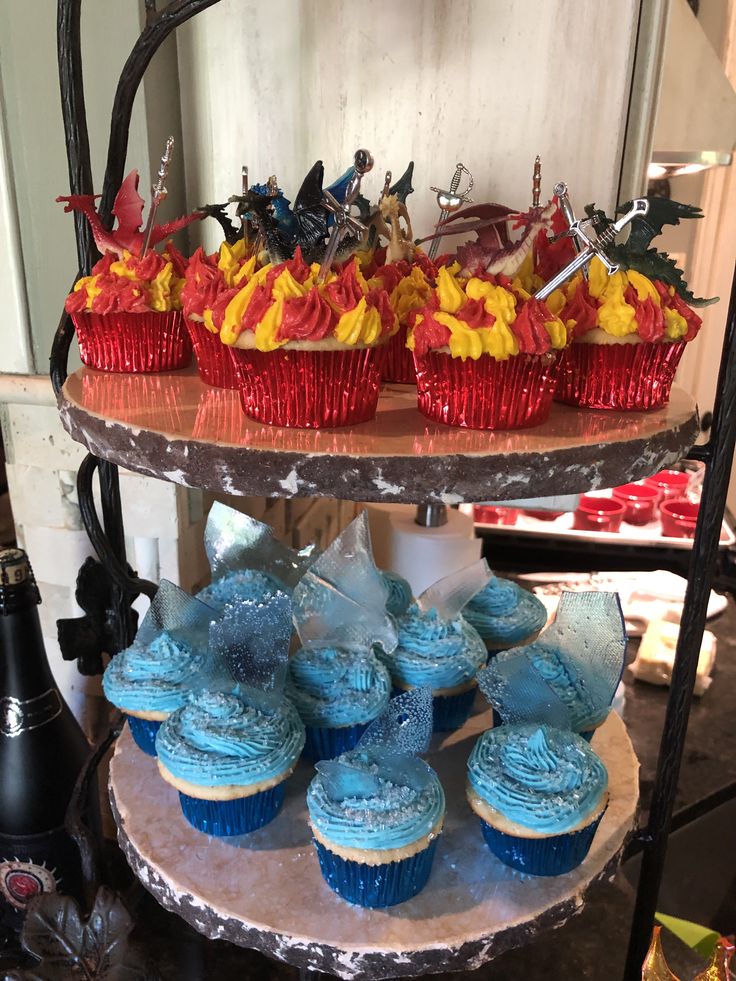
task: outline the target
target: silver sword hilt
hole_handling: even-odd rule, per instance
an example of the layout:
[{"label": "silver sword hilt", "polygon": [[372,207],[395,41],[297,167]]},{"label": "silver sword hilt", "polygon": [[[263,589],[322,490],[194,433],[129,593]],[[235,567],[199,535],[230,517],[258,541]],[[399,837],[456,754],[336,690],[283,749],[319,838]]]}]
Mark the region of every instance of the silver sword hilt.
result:
[{"label": "silver sword hilt", "polygon": [[145,228],[141,256],[148,250],[155,222],[155,217],[159,204],[164,201],[168,193],[165,185],[168,175],[175,141],[173,136],[168,136],[157,174],[157,180],[151,189],[151,204],[148,218]]},{"label": "silver sword hilt", "polygon": [[649,202],[645,199],[635,199],[630,210],[619,219],[611,224],[595,239],[591,239],[586,233],[583,226],[589,223],[590,219],[574,221],[570,227],[571,233],[585,244],[578,256],[547,283],[534,294],[535,299],[543,300],[574,275],[577,270],[585,266],[596,256],[601,260],[610,276],[619,270],[619,265],[611,261],[605,250],[614,242],[616,235],[626,227],[634,218],[646,215],[649,209]]}]

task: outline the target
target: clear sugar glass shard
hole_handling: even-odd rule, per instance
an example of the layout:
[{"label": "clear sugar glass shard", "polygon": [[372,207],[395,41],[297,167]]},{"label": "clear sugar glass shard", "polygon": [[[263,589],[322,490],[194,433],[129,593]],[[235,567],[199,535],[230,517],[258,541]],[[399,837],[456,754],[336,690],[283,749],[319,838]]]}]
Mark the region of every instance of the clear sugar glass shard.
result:
[{"label": "clear sugar glass shard", "polygon": [[567,707],[535,669],[525,654],[523,648],[519,648],[519,653],[509,652],[492,659],[488,666],[478,673],[477,682],[483,694],[499,715],[504,723],[545,723],[563,729],[571,728],[571,718]]},{"label": "clear sugar glass shard", "polygon": [[555,620],[542,636],[545,647],[556,649],[562,660],[582,682],[588,699],[599,711],[610,705],[623,672],[626,648],[625,622],[617,592],[562,592]]},{"label": "clear sugar glass shard", "polygon": [[137,646],[147,646],[165,630],[174,637],[179,637],[190,646],[203,651],[207,650],[209,625],[212,619],[217,616],[217,612],[201,601],[191,596],[179,587],[167,580],[161,580],[159,587],[137,632],[135,642]]},{"label": "clear sugar glass shard", "polygon": [[433,608],[444,620],[451,620],[460,614],[466,605],[494,576],[484,558],[439,580],[426,589],[417,600],[418,607],[425,612]]},{"label": "clear sugar glass shard", "polygon": [[422,687],[406,692],[392,699],[383,714],[372,722],[359,741],[359,748],[379,747],[394,753],[420,754],[427,750],[431,738],[433,725],[432,693],[430,688]]},{"label": "clear sugar glass shard", "polygon": [[349,799],[368,799],[380,793],[381,786],[378,775],[357,767],[351,766],[349,762],[331,760],[317,762],[316,768],[322,779],[322,783],[328,798],[336,802],[340,802]]},{"label": "clear sugar glass shard", "polygon": [[319,553],[314,545],[297,552],[284,545],[276,539],[270,526],[216,501],[210,510],[205,531],[205,547],[214,580],[234,571],[250,569],[266,573],[272,576],[286,589],[290,591],[302,577]]},{"label": "clear sugar glass shard", "polygon": [[404,753],[381,752],[374,757],[378,763],[380,776],[385,780],[395,785],[408,787],[417,793],[421,793],[429,784],[432,778],[432,770],[424,761],[415,756]]},{"label": "clear sugar glass shard", "polygon": [[223,658],[233,678],[238,682],[253,688],[268,691],[281,691],[284,685],[292,626],[291,621],[291,601],[286,593],[278,591],[263,600],[248,600],[227,606],[222,616],[213,622],[210,629],[210,647],[213,652]]},{"label": "clear sugar glass shard", "polygon": [[386,612],[388,589],[373,560],[366,513],[362,512],[314,563],[295,588],[293,596],[294,622],[302,644],[306,647],[331,646],[368,650],[375,643],[380,643],[386,652],[391,652],[397,645],[396,624]]}]

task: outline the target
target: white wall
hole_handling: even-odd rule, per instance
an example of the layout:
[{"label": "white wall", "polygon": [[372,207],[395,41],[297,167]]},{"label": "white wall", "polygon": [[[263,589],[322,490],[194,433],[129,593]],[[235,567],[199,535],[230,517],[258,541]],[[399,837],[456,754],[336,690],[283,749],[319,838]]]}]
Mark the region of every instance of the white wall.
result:
[{"label": "white wall", "polygon": [[[415,193],[409,201],[415,232],[427,234],[438,213],[429,185],[446,185],[459,159],[475,174],[474,201],[501,201],[521,208],[529,205],[533,156],[542,154],[545,195],[557,180],[566,178],[578,207],[592,200],[609,210],[617,188],[630,81],[638,1],[607,3],[572,0],[367,0],[359,4],[348,0],[223,0],[178,30],[188,198],[191,204],[224,200],[239,189],[241,163],[247,163],[254,178],[264,179],[274,171],[291,199],[314,160],[324,158],[327,183],[347,168],[358,145],[371,149],[377,164],[366,185],[371,198],[380,193],[386,168],[398,176],[412,157],[415,161]],[[208,245],[218,242],[218,228],[210,223]]]}]

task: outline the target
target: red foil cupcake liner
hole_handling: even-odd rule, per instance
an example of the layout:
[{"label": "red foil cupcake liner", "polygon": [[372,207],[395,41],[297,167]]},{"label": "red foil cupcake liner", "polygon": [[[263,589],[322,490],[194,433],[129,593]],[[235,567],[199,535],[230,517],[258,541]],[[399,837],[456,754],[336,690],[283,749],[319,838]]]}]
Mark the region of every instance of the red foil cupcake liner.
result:
[{"label": "red foil cupcake liner", "polygon": [[231,349],[220,341],[219,334],[210,332],[203,323],[186,318],[185,323],[194,351],[199,375],[202,381],[214,387],[232,389],[238,388],[238,376],[231,354]]},{"label": "red foil cupcake liner", "polygon": [[556,400],[572,405],[598,409],[625,410],[648,410],[658,408],[669,401],[671,387],[677,367],[685,349],[685,342],[642,342],[603,345],[580,343],[573,343],[564,353],[560,363]]},{"label": "red foil cupcake liner", "polygon": [[520,354],[500,362],[489,355],[482,355],[478,360],[455,358],[446,353],[429,352],[421,357],[415,356],[419,409],[427,418],[452,426],[489,430],[526,428],[543,423],[549,417],[557,379],[557,352],[544,355]]},{"label": "red foil cupcake liner", "polygon": [[406,326],[401,326],[398,331],[384,346],[383,365],[381,373],[383,382],[406,384],[416,384],[416,372],[412,353],[406,346],[407,330]]},{"label": "red foil cupcake liner", "polygon": [[121,313],[99,314],[86,312],[71,314],[76,329],[81,359],[85,365],[102,371],[122,373],[155,373],[186,367],[191,361],[192,348],[181,311],[153,312],[142,313]]},{"label": "red foil cupcake liner", "polygon": [[232,353],[238,368],[241,403],[247,416],[268,425],[302,428],[331,428],[357,424],[375,417],[380,385],[381,351],[377,347],[347,350],[311,350],[281,349],[270,352],[232,348]]}]

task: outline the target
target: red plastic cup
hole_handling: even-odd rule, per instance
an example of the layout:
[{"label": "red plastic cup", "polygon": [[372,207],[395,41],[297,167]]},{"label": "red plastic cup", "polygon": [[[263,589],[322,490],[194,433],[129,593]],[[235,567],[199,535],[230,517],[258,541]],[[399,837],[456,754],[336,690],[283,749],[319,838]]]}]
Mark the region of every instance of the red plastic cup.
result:
[{"label": "red plastic cup", "polygon": [[615,533],[619,530],[626,508],[622,502],[613,498],[582,495],[578,507],[574,513],[573,529],[578,530]]},{"label": "red plastic cup", "polygon": [[474,505],[473,512],[474,520],[485,524],[502,525],[508,526],[515,525],[519,513],[518,509],[501,506],[481,505]]},{"label": "red plastic cup", "polygon": [[657,505],[661,498],[661,491],[655,487],[647,484],[629,483],[612,489],[613,498],[623,503],[625,507],[623,519],[627,523],[638,526],[647,524],[654,520],[656,513]]},{"label": "red plastic cup", "polygon": [[524,509],[523,513],[527,516],[543,521],[551,521],[555,520],[563,514],[566,513],[561,511],[529,509]]},{"label": "red plastic cup", "polygon": [[690,501],[684,498],[676,498],[663,501],[660,507],[660,513],[663,535],[667,537],[694,538],[699,508],[699,504]]},{"label": "red plastic cup", "polygon": [[664,501],[676,498],[683,498],[687,492],[690,481],[690,474],[676,470],[663,470],[656,474],[644,478],[644,483],[659,490]]}]

